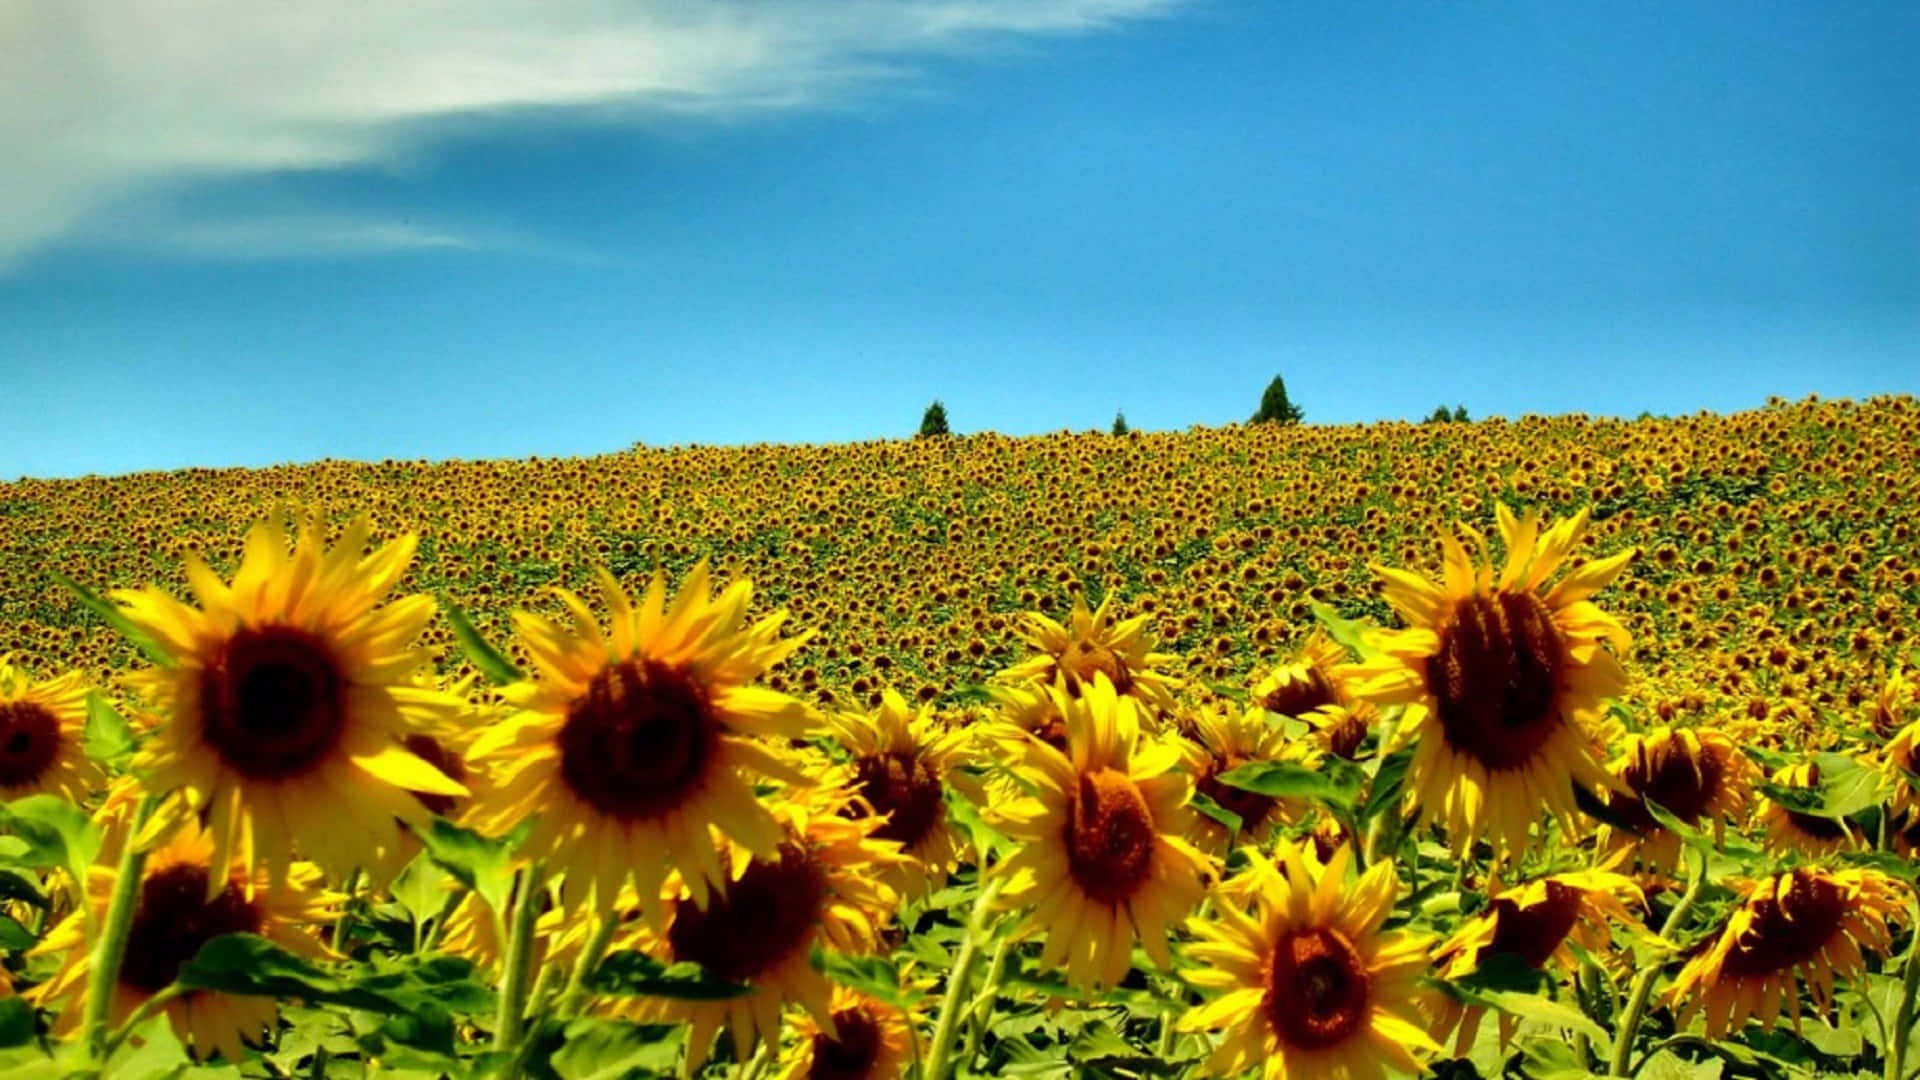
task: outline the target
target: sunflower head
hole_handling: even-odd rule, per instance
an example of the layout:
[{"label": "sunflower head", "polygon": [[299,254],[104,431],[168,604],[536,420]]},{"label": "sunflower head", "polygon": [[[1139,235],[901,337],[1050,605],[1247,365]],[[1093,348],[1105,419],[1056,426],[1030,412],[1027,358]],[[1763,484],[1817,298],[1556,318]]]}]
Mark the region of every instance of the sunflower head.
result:
[{"label": "sunflower head", "polygon": [[1033,648],[1034,654],[1003,673],[1009,682],[1035,682],[1048,687],[1060,681],[1074,697],[1090,686],[1096,677],[1104,677],[1119,695],[1134,697],[1150,707],[1147,719],[1150,724],[1159,713],[1174,709],[1173,692],[1181,682],[1158,669],[1173,660],[1172,655],[1154,652],[1155,640],[1147,630],[1147,614],[1115,622],[1111,608],[1115,596],[1110,591],[1096,610],[1089,611],[1082,596],[1076,593],[1066,626],[1037,611],[1024,615],[1021,637]]},{"label": "sunflower head", "polygon": [[1822,1011],[1831,1006],[1835,978],[1854,978],[1865,970],[1864,952],[1886,952],[1892,947],[1888,920],[1900,914],[1908,900],[1907,888],[1888,876],[1870,869],[1831,870],[1805,866],[1745,885],[1743,904],[1735,909],[1712,942],[1685,965],[1669,992],[1669,1000],[1681,1005],[1680,1024],[1703,1012],[1710,1039],[1737,1033],[1751,1017],[1770,1029],[1784,1002],[1796,1024],[1800,1020],[1802,996],[1795,979],[1804,980],[1806,996]]},{"label": "sunflower head", "polygon": [[1006,883],[1001,899],[1008,907],[1033,907],[1018,933],[1045,932],[1042,965],[1065,968],[1070,982],[1079,987],[1112,986],[1131,968],[1131,947],[1135,937],[1162,967],[1171,964],[1165,935],[1170,924],[1183,917],[1202,894],[1211,862],[1183,838],[1190,826],[1191,781],[1177,769],[1182,755],[1177,745],[1143,740],[1135,700],[1120,696],[1102,675],[1077,696],[1056,690],[1056,706],[1067,724],[1067,753],[1030,737],[1012,771],[1029,795],[1004,801],[989,812],[1019,849],[993,869]]},{"label": "sunflower head", "polygon": [[38,683],[9,656],[0,656],[0,801],[49,792],[76,803],[83,802],[103,781],[103,774],[85,754],[83,744],[88,688],[77,671]]},{"label": "sunflower head", "polygon": [[640,1020],[690,1023],[689,1068],[698,1069],[721,1027],[729,1028],[739,1060],[746,1060],[760,1039],[777,1040],[779,1012],[787,1005],[799,1004],[824,1028],[832,1030],[831,985],[810,963],[815,945],[858,954],[875,950],[878,933],[898,908],[899,896],[881,880],[907,859],[897,842],[876,838],[886,818],[848,815],[856,802],[843,771],[829,771],[819,785],[791,792],[772,806],[780,837],[770,858],[736,843],[728,845],[725,887],[701,905],[687,888],[684,873],[669,883],[664,931],[638,923],[632,944],[669,962],[693,961],[720,979],[749,987],[744,996],[711,1001],[641,998],[628,1008]]},{"label": "sunflower head", "polygon": [[[1195,780],[1196,791],[1241,818],[1243,839],[1261,841],[1279,824],[1298,819],[1306,809],[1302,802],[1259,794],[1222,783],[1219,776],[1248,763],[1281,760],[1311,761],[1309,749],[1300,743],[1289,743],[1280,725],[1270,722],[1267,711],[1257,706],[1241,709],[1215,706],[1195,712],[1190,721],[1193,738],[1182,746],[1185,769]],[[1222,856],[1230,838],[1224,826],[1203,815],[1195,814],[1195,838],[1202,848]]]},{"label": "sunflower head", "polygon": [[[223,864],[216,860],[216,846],[211,836],[189,823],[148,855],[132,916],[126,950],[111,1004],[111,1023],[121,1023],[139,1004],[173,984],[183,966],[211,939],[229,933],[254,933],[293,951],[318,959],[328,953],[310,929],[337,918],[340,896],[322,891],[320,870],[307,863],[294,863],[284,881],[270,882],[263,867],[250,871],[236,859]],[[243,1061],[243,1042],[262,1042],[274,1025],[277,1011],[274,999],[195,990],[174,998],[164,1007],[176,1035],[201,1059],[219,1051],[230,1062]],[[63,1035],[77,1028],[92,958],[87,914],[74,910],[48,934],[34,952],[64,954],[61,965],[49,979],[29,992],[34,1003],[61,1008],[55,1031]],[[95,921],[104,918],[113,884],[113,870],[97,866],[87,882],[87,899]]]},{"label": "sunflower head", "polygon": [[[1228,1075],[1259,1067],[1267,1078],[1378,1075],[1386,1066],[1417,1073],[1421,1056],[1439,1049],[1414,1019],[1418,994],[1416,979],[1427,964],[1430,938],[1403,932],[1381,931],[1392,906],[1397,883],[1391,862],[1379,862],[1350,882],[1351,850],[1343,845],[1324,866],[1308,846],[1282,841],[1271,858],[1251,852],[1248,884],[1225,892],[1212,917],[1190,923],[1197,941],[1186,950],[1201,965],[1186,972],[1188,980],[1216,997],[1181,1020],[1187,1030],[1225,1032],[1207,1064],[1210,1074]],[[1243,905],[1227,898],[1235,895],[1247,897]]]},{"label": "sunflower head", "polygon": [[842,713],[831,720],[835,735],[852,756],[853,785],[861,805],[858,810],[883,816],[887,820],[873,835],[880,839],[898,842],[912,858],[900,880],[891,883],[906,892],[921,892],[930,884],[944,881],[960,855],[962,842],[947,820],[945,791],[949,781],[960,780],[964,788],[972,786],[956,770],[970,756],[971,740],[965,731],[947,729],[934,718],[930,705],[915,711],[896,692],[887,689],[879,708],[867,714]]},{"label": "sunflower head", "polygon": [[823,1024],[803,1013],[796,1023],[797,1034],[778,1080],[900,1080],[911,1062],[913,1036],[910,1018],[899,1008],[848,988],[835,986],[830,1001],[830,1024]]},{"label": "sunflower head", "polygon": [[468,766],[485,777],[466,819],[486,831],[505,832],[534,818],[521,852],[562,873],[570,890],[589,889],[601,905],[610,904],[630,881],[644,901],[659,896],[669,871],[678,868],[697,905],[706,902],[708,884],[725,884],[715,831],[769,860],[778,852],[782,831],[752,790],[755,777],[772,777],[800,787],[811,782],[781,744],[809,734],[813,717],[802,701],[751,684],[806,639],[778,637],[783,612],[748,623],[751,583],[740,581],[714,596],[704,562],[695,567],[670,604],[658,572],[637,606],[609,572],[597,574],[610,625],[604,630],[584,601],[565,588],[554,591],[570,615],[570,624],[523,612],[515,615],[516,629],[534,664],[533,677],[502,690],[512,712],[474,740],[467,753]]},{"label": "sunflower head", "polygon": [[1296,659],[1275,669],[1254,684],[1253,700],[1266,711],[1284,716],[1302,718],[1328,706],[1350,706],[1354,700],[1349,690],[1342,670],[1345,658],[1340,646],[1316,628]]},{"label": "sunflower head", "polygon": [[1669,871],[1678,865],[1680,839],[1660,825],[1645,806],[1651,801],[1690,825],[1711,828],[1716,837],[1723,836],[1727,822],[1740,820],[1753,785],[1760,779],[1759,770],[1726,734],[1714,729],[1662,727],[1647,733],[1628,736],[1623,751],[1610,770],[1618,783],[1606,796],[1611,815],[1621,823],[1601,829],[1600,848],[1612,855],[1630,852],[1635,860],[1652,870]]},{"label": "sunflower head", "polygon": [[1897,732],[1902,732],[1920,721],[1913,719],[1917,697],[1915,686],[1904,671],[1895,671],[1885,678],[1868,711],[1868,727],[1881,738],[1890,738]]},{"label": "sunflower head", "polygon": [[185,571],[198,608],[153,589],[115,592],[126,616],[167,651],[172,664],[128,676],[157,707],[156,731],[134,763],[154,792],[180,792],[151,823],[148,839],[198,817],[209,824],[218,865],[234,853],[248,867],[262,861],[283,882],[296,847],[334,875],[389,865],[402,840],[400,823],[425,817],[415,793],[459,797],[467,791],[403,746],[405,737],[443,723],[460,709],[457,700],[418,685],[413,677],[431,658],[413,645],[434,613],[433,600],[420,594],[387,601],[412,560],[415,539],[407,535],[363,556],[371,530],[361,518],[329,550],[311,522],[291,543],[282,523],[266,522],[249,531],[240,567],[229,584],[190,555]]},{"label": "sunflower head", "polygon": [[1405,707],[1395,738],[1416,748],[1408,773],[1407,798],[1423,819],[1443,823],[1456,850],[1465,850],[1484,833],[1493,840],[1497,857],[1522,852],[1543,807],[1570,832],[1578,830],[1574,790],[1611,787],[1589,730],[1605,701],[1626,686],[1626,675],[1604,642],[1624,652],[1630,641],[1623,627],[1588,599],[1625,569],[1632,550],[1582,565],[1554,579],[1585,530],[1585,511],[1546,529],[1533,512],[1519,519],[1502,506],[1497,519],[1507,555],[1497,570],[1480,535],[1468,532],[1481,550],[1478,560],[1453,535],[1443,535],[1444,573],[1438,584],[1401,570],[1373,567],[1385,584],[1385,597],[1409,625],[1401,630],[1375,632],[1380,657],[1355,666],[1356,695],[1377,705]]}]

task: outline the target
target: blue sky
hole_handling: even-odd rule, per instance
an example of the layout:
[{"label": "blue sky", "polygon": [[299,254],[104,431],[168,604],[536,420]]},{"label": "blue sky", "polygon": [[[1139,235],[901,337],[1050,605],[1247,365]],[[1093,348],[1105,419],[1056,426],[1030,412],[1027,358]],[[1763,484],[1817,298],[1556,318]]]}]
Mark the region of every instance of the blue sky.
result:
[{"label": "blue sky", "polygon": [[0,478],[304,460],[569,455],[647,444],[839,441],[910,433],[928,399],[944,398],[957,431],[1105,428],[1118,407],[1141,429],[1243,420],[1277,371],[1314,423],[1419,417],[1444,401],[1483,415],[1579,411],[1626,415],[1752,408],[1772,394],[1856,396],[1920,388],[1920,7],[1910,3],[1605,5],[1077,0],[638,4],[422,3],[337,26],[300,6],[210,1],[189,21],[155,0],[8,7],[0,31],[30,61],[0,74],[0,306]]}]

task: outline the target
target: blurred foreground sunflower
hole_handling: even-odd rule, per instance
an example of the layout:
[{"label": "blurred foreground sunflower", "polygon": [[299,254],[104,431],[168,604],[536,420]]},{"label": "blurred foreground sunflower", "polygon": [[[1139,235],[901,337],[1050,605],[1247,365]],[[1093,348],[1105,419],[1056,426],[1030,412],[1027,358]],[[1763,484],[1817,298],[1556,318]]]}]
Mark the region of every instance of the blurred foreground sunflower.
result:
[{"label": "blurred foreground sunflower", "polygon": [[1543,531],[1536,512],[1519,519],[1502,505],[1497,518],[1507,557],[1496,575],[1483,538],[1470,532],[1481,550],[1478,563],[1454,536],[1443,534],[1444,576],[1439,585],[1406,571],[1376,566],[1388,602],[1410,624],[1406,629],[1375,631],[1375,643],[1384,656],[1355,666],[1356,695],[1381,706],[1405,705],[1394,744],[1415,746],[1407,777],[1407,799],[1425,821],[1439,821],[1455,849],[1464,852],[1485,832],[1493,840],[1497,857],[1524,851],[1531,827],[1543,808],[1574,832],[1576,786],[1593,790],[1612,786],[1589,732],[1604,701],[1626,687],[1626,675],[1603,641],[1624,652],[1631,642],[1623,626],[1587,599],[1621,573],[1635,552],[1628,550],[1581,566],[1547,587],[1585,531],[1586,511]]},{"label": "blurred foreground sunflower", "polygon": [[[321,872],[310,863],[294,863],[282,882],[270,882],[263,867],[250,872],[235,858],[221,871],[212,836],[189,824],[148,855],[108,1021],[117,1026],[147,999],[171,986],[183,966],[211,939],[230,933],[255,933],[291,951],[317,959],[327,952],[310,928],[330,923],[338,915],[339,896],[321,891]],[[276,1024],[277,1006],[274,998],[191,990],[171,999],[164,1007],[175,1034],[201,1059],[218,1050],[230,1063],[243,1061],[243,1043],[261,1043]],[[86,914],[78,910],[69,913],[34,950],[35,954],[64,953],[59,969],[27,995],[39,1005],[63,1005],[53,1031],[65,1037],[77,1029],[93,953]],[[115,879],[112,869],[97,866],[89,875],[86,895],[96,921],[104,919]]]},{"label": "blurred foreground sunflower", "polygon": [[[1189,983],[1218,995],[1180,1020],[1183,1030],[1225,1033],[1205,1065],[1210,1075],[1230,1075],[1253,1069],[1267,1079],[1336,1077],[1342,1080],[1371,1080],[1391,1072],[1418,1073],[1422,1056],[1440,1049],[1416,1022],[1417,976],[1427,967],[1430,937],[1380,929],[1392,909],[1397,882],[1391,862],[1377,862],[1355,884],[1348,881],[1352,849],[1342,845],[1323,866],[1309,845],[1283,841],[1271,858],[1250,852],[1251,886],[1224,891],[1211,916],[1189,922],[1199,940],[1186,948],[1189,956],[1205,965],[1183,972]],[[1227,898],[1237,894],[1251,897],[1245,907]]]},{"label": "blurred foreground sunflower", "polygon": [[910,1018],[899,1008],[838,985],[833,989],[830,1008],[831,1025],[823,1025],[805,1013],[796,1022],[796,1039],[777,1075],[778,1080],[899,1080],[911,1063],[913,1035]]},{"label": "blurred foreground sunflower", "polygon": [[103,782],[103,774],[83,750],[88,689],[81,674],[74,672],[36,683],[25,669],[14,664],[12,656],[0,656],[0,800],[11,800],[42,793],[54,794],[80,804]]}]

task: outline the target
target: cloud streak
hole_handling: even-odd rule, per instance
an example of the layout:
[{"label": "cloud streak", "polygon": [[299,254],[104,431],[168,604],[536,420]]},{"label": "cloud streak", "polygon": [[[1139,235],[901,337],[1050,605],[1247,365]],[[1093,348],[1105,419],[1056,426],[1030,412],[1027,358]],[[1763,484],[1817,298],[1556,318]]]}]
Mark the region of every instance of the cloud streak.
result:
[{"label": "cloud streak", "polygon": [[[0,143],[9,147],[0,178],[0,268],[83,231],[105,213],[202,180],[286,170],[331,169],[386,162],[428,146],[445,125],[530,109],[591,107],[729,115],[758,110],[816,107],[909,75],[916,61],[1021,37],[1089,32],[1170,10],[1182,0],[697,0],[693,2],[438,0],[401,4],[263,3],[258,0],[22,0],[0,8]],[[457,246],[458,234],[398,232],[360,237],[367,250]],[[238,223],[185,242],[218,248],[284,250],[286,246],[219,234],[262,224]]]}]

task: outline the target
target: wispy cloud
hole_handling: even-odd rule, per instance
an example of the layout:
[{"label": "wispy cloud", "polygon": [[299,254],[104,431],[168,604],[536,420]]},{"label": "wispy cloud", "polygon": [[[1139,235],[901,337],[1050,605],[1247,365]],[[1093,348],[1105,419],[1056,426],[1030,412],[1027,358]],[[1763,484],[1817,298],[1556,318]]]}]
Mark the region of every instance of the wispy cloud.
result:
[{"label": "wispy cloud", "polygon": [[[73,234],[106,209],[203,179],[279,170],[336,168],[385,161],[430,144],[449,119],[471,120],[522,109],[601,107],[717,113],[816,106],[910,73],[916,60],[1016,37],[1091,31],[1177,7],[1182,0],[698,0],[687,2],[436,0],[398,4],[279,3],[256,0],[15,0],[0,9],[0,130],[0,267]],[[277,245],[258,222],[208,226],[184,243],[226,250],[286,251],[303,222],[293,222]],[[335,243],[372,251],[461,245],[461,234],[387,225]]]}]

